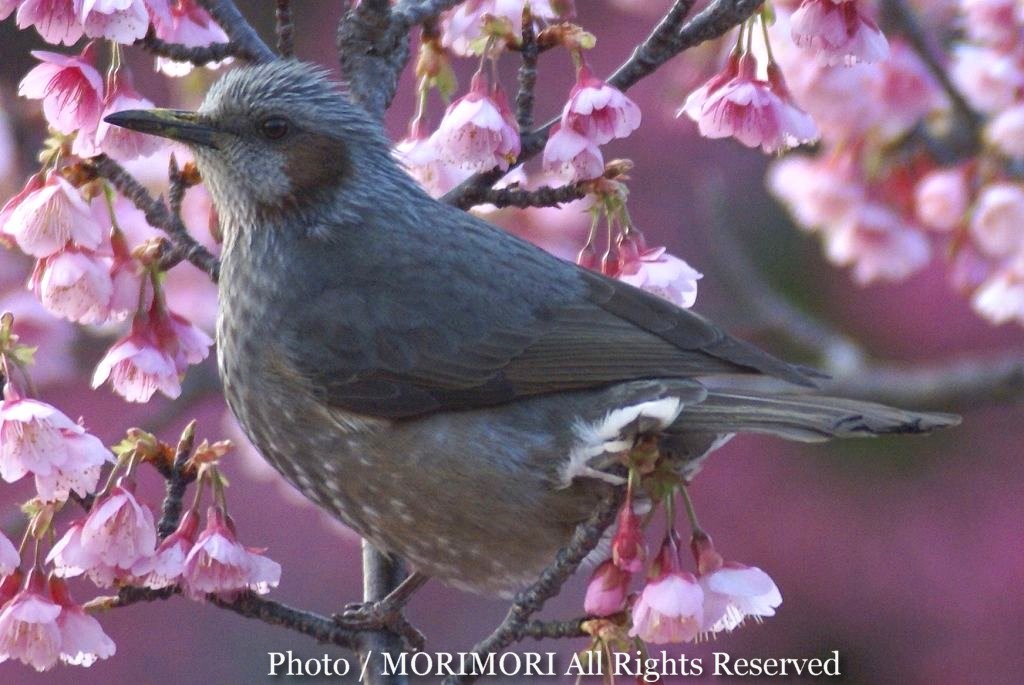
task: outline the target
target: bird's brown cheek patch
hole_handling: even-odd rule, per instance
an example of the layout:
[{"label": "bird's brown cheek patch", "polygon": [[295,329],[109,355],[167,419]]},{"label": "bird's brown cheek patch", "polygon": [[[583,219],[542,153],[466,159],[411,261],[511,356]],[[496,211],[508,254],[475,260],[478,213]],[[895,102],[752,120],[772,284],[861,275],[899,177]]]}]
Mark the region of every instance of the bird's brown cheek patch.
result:
[{"label": "bird's brown cheek patch", "polygon": [[329,190],[341,184],[351,172],[351,161],[346,147],[343,142],[333,137],[303,133],[287,144],[283,171],[289,180],[292,196],[299,198],[312,191],[320,191]]}]

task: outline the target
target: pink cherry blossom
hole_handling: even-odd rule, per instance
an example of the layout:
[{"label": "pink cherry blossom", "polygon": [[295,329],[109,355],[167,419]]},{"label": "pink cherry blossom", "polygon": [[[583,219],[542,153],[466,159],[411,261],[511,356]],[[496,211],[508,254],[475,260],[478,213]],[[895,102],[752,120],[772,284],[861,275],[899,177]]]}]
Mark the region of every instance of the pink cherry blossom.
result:
[{"label": "pink cherry blossom", "polygon": [[710,138],[733,137],[748,147],[760,147],[766,152],[772,153],[819,139],[819,132],[812,119],[794,104],[778,68],[769,64],[767,82],[755,78],[757,63],[755,58],[748,54],[740,58],[739,73],[728,82],[707,95],[707,99],[699,106],[697,100],[688,100],[681,111],[697,122],[701,134]]},{"label": "pink cherry blossom", "polygon": [[594,616],[610,616],[623,608],[631,576],[628,572],[623,571],[611,560],[606,560],[595,569],[587,586],[584,604],[584,609],[587,614]]},{"label": "pink cherry blossom", "polygon": [[1014,183],[994,183],[983,188],[973,209],[969,225],[970,234],[981,252],[991,257],[1000,257],[1013,254],[1024,249],[1024,187]]},{"label": "pink cherry blossom", "polygon": [[865,199],[865,188],[858,182],[854,173],[853,160],[848,156],[830,156],[810,157],[796,154],[786,156],[775,162],[769,170],[768,185],[774,195],[785,203],[799,227],[808,230],[816,230],[838,223]]},{"label": "pink cherry blossom", "polygon": [[35,473],[35,483],[38,496],[43,501],[66,501],[72,491],[83,497],[96,491],[102,466],[112,460],[111,453],[97,437],[87,433],[76,434],[64,430],[64,442],[68,452],[68,457],[65,463],[53,467],[49,474]]},{"label": "pink cherry blossom", "polygon": [[612,541],[612,547],[613,561],[616,566],[624,571],[634,573],[642,570],[647,556],[645,541],[639,518],[633,510],[631,502],[628,498],[620,510],[617,520],[617,529]]},{"label": "pink cherry blossom", "polygon": [[804,0],[791,17],[792,37],[797,44],[815,51],[821,61],[827,65],[880,62],[888,56],[888,42],[873,20],[862,11],[860,0]]},{"label": "pink cherry blossom", "polygon": [[163,139],[155,136],[141,134],[122,127],[114,126],[102,120],[109,115],[120,111],[132,109],[148,109],[153,107],[153,103],[135,91],[123,67],[107,94],[106,102],[102,113],[101,120],[95,132],[95,145],[98,150],[117,160],[123,161],[151,155],[163,146]]},{"label": "pink cherry blossom", "polygon": [[[168,6],[163,4],[153,12],[153,22],[157,37],[168,42],[178,43],[191,47],[198,47],[227,42],[228,38],[220,26],[216,24],[209,14],[193,0],[177,0]],[[182,76],[189,73],[193,67],[192,63],[175,61],[164,57],[158,57],[156,61],[157,70],[169,76]],[[230,58],[221,62],[206,65],[212,69],[231,61]]]},{"label": "pink cherry blossom", "polygon": [[665,247],[656,247],[639,254],[635,259],[631,259],[622,263],[615,278],[634,286],[651,292],[683,308],[693,307],[697,294],[697,281],[704,276],[688,265],[685,261],[667,253]]},{"label": "pink cherry blossom", "polygon": [[897,281],[902,280],[924,267],[931,258],[931,245],[921,232],[909,227],[889,208],[877,203],[868,203],[855,209],[837,226],[826,234],[826,253],[829,259],[840,266],[852,266],[854,280],[861,285],[881,280]]},{"label": "pink cherry blossom", "polygon": [[394,152],[396,157],[403,165],[408,173],[433,197],[439,197],[447,192],[472,175],[472,171],[443,162],[439,157],[433,141],[427,134],[423,119],[417,119],[412,124],[409,135],[396,143]]},{"label": "pink cherry blossom", "polygon": [[153,554],[156,546],[156,534],[152,511],[137,500],[130,487],[120,484],[114,486],[108,495],[94,503],[84,523],[81,533],[81,547],[86,553],[99,562],[124,574],[128,574],[134,565],[141,559]]},{"label": "pink cherry blossom", "polygon": [[641,112],[639,107],[620,90],[593,76],[589,68],[585,64],[578,69],[577,80],[570,92],[569,98],[562,112],[562,128],[575,131],[597,145],[608,143],[613,139],[626,137],[641,124]]},{"label": "pink cherry blossom", "polygon": [[[122,321],[139,309],[139,300],[141,289],[142,275],[135,260],[130,257],[121,257],[115,256],[109,272],[112,285],[112,292],[109,304],[109,319],[116,321]],[[147,290],[147,294],[151,291]]]},{"label": "pink cherry blossom", "polygon": [[773,580],[761,569],[727,561],[722,567],[700,576],[699,582],[704,595],[702,630],[713,633],[732,630],[737,627],[750,615],[756,618],[773,616],[783,599]]},{"label": "pink cherry blossom", "polygon": [[66,465],[69,459],[67,436],[84,432],[82,428],[53,406],[36,400],[21,398],[10,382],[4,387],[4,399],[0,404],[0,476],[7,482],[15,482],[28,473],[46,476],[51,474],[56,467]]},{"label": "pink cherry blossom", "polygon": [[592,140],[570,128],[556,124],[552,129],[544,149],[543,158],[544,170],[565,183],[594,179],[604,175],[604,160],[600,149]]},{"label": "pink cherry blossom", "polygon": [[632,626],[628,634],[654,644],[660,644],[693,641],[701,631],[704,595],[700,585],[691,573],[676,570],[664,573],[647,582],[632,610]]},{"label": "pink cherry blossom", "polygon": [[107,659],[116,652],[115,644],[103,630],[99,622],[85,612],[82,606],[73,600],[64,581],[57,577],[51,577],[49,584],[50,593],[55,601],[62,609],[56,621],[60,632],[60,659],[67,664],[89,667],[99,659]]},{"label": "pink cherry blossom", "polygon": [[887,116],[878,97],[870,96],[851,98],[849,93],[879,93],[883,79],[881,65],[857,64],[848,67],[838,68],[825,66],[814,60],[804,59],[785,66],[787,85],[791,85],[795,100],[812,118],[821,131],[823,138],[829,141],[845,141],[868,133],[883,118]]},{"label": "pink cherry blossom", "polygon": [[1024,159],[1024,104],[1018,104],[1001,112],[990,121],[985,132],[985,137],[988,143],[1000,150],[1003,154],[1016,159]]},{"label": "pink cherry blossom", "polygon": [[1019,90],[1024,86],[1024,70],[1015,56],[1003,54],[990,48],[960,43],[953,48],[953,63],[950,75],[953,81],[972,107],[986,113],[998,112],[1014,104]]},{"label": "pink cherry blossom", "polygon": [[78,190],[56,173],[50,173],[43,186],[25,195],[11,211],[2,229],[14,238],[21,250],[35,257],[42,258],[58,252],[70,241],[89,249],[98,247],[102,238],[102,231]]},{"label": "pink cherry blossom", "polygon": [[176,585],[184,572],[186,559],[196,540],[199,520],[195,511],[189,510],[184,515],[177,529],[160,542],[154,555],[142,559],[133,566],[132,575],[138,578],[144,586],[155,589]]},{"label": "pink cherry blossom", "polygon": [[208,356],[210,347],[213,343],[212,338],[185,318],[173,312],[167,311],[166,317],[158,319],[154,326],[159,346],[167,355],[173,359],[178,372],[183,374],[190,365],[200,363]]},{"label": "pink cherry blossom", "polygon": [[7,536],[0,532],[0,578],[5,577],[9,575],[20,566],[21,560],[17,549]]},{"label": "pink cherry blossom", "polygon": [[83,35],[83,28],[76,14],[73,0],[23,0],[17,11],[16,20],[17,26],[22,29],[33,25],[41,37],[48,43],[72,45],[78,41]]},{"label": "pink cherry blossom", "polygon": [[75,0],[76,9],[84,27],[85,34],[91,38],[104,38],[123,44],[130,44],[144,37],[148,29],[150,21],[149,13],[143,0]]},{"label": "pink cherry blossom", "polygon": [[520,153],[520,138],[503,92],[499,87],[489,91],[484,75],[479,72],[473,77],[469,93],[450,104],[432,140],[440,161],[474,171],[488,171],[496,166],[505,171]]},{"label": "pink cherry blossom", "polygon": [[22,190],[6,201],[0,210],[0,232],[6,234],[10,234],[14,227],[7,226],[9,220],[15,209],[27,198],[43,188],[44,182],[42,174],[33,174],[28,180]]},{"label": "pink cherry blossom", "polygon": [[1005,265],[984,281],[972,297],[971,304],[976,311],[994,324],[999,325],[1016,320],[1019,324],[1024,325],[1024,256],[1021,256],[1009,264]]},{"label": "pink cherry blossom", "polygon": [[998,47],[1012,47],[1021,37],[1021,27],[1015,20],[1016,0],[960,0],[960,9],[964,19],[963,23],[969,38],[974,41]]},{"label": "pink cherry blossom", "polygon": [[9,659],[16,659],[40,672],[52,668],[59,661],[61,640],[60,631],[57,621],[62,609],[50,596],[40,570],[34,568],[29,575],[25,587],[6,603],[0,613],[0,663]]},{"label": "pink cherry blossom", "polygon": [[[508,33],[515,38],[522,34],[522,20],[523,10],[526,0],[467,0],[443,16],[441,25],[443,45],[459,55],[466,56],[474,53],[474,48],[479,47],[478,40],[483,36],[485,21],[490,18],[505,22]],[[572,13],[572,2],[553,0],[528,0],[533,19],[552,20],[569,17]]]},{"label": "pink cherry blossom", "polygon": [[740,54],[734,51],[729,56],[723,69],[717,73],[690,94],[676,113],[677,118],[685,114],[695,121],[699,121],[704,106],[710,97],[735,78],[739,74],[740,66]]},{"label": "pink cherry blossom", "polygon": [[118,575],[124,575],[114,567],[103,563],[98,557],[95,550],[86,548],[82,542],[82,533],[86,519],[79,519],[72,523],[65,534],[54,544],[46,558],[46,562],[53,565],[53,574],[59,577],[74,577],[85,574],[97,585],[103,587],[110,586]]},{"label": "pink cherry blossom", "polygon": [[50,126],[65,134],[70,134],[81,129],[94,130],[98,124],[103,105],[103,80],[94,66],[94,48],[91,42],[79,57],[43,51],[32,51],[32,55],[42,62],[28,73],[19,84],[18,94],[26,98],[42,100],[44,114]]},{"label": "pink cherry blossom", "polygon": [[933,76],[916,52],[903,41],[893,42],[891,54],[878,68],[879,77],[872,97],[881,105],[879,120],[876,125],[877,129],[889,139],[899,138],[930,113],[946,106],[946,99]]},{"label": "pink cherry blossom", "polygon": [[915,191],[915,204],[917,217],[926,227],[941,231],[950,231],[957,227],[964,221],[970,200],[969,191],[964,171],[960,168],[932,170],[920,180]]},{"label": "pink cherry blossom", "polygon": [[109,305],[113,290],[109,261],[90,251],[75,249],[66,249],[39,261],[31,279],[31,288],[46,309],[56,315],[77,323],[88,324],[102,323],[108,319]]},{"label": "pink cherry blossom", "polygon": [[174,358],[161,348],[149,327],[137,318],[131,333],[114,344],[97,366],[92,379],[92,387],[97,388],[109,379],[114,390],[129,402],[148,402],[157,389],[171,399],[177,398],[181,391],[179,371]]},{"label": "pink cherry blossom", "polygon": [[193,599],[201,599],[210,593],[230,596],[248,587],[262,595],[277,585],[280,577],[280,565],[254,551],[243,546],[237,541],[233,528],[221,509],[212,506],[207,513],[207,525],[187,555],[183,577],[183,586],[186,594]]}]

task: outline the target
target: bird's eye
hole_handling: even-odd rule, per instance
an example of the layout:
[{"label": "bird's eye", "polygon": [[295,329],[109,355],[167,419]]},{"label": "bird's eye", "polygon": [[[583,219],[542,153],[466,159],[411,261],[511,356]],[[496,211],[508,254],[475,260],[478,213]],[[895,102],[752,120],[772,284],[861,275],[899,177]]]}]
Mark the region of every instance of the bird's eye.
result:
[{"label": "bird's eye", "polygon": [[261,122],[260,127],[262,133],[266,138],[274,140],[280,139],[288,133],[289,126],[287,120],[281,117],[269,117]]}]

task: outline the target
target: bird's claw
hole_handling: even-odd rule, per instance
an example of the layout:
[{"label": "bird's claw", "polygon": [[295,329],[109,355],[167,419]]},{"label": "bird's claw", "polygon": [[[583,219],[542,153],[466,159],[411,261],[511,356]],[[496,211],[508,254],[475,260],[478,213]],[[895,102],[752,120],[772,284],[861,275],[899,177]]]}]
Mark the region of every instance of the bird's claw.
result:
[{"label": "bird's claw", "polygon": [[386,601],[348,604],[340,613],[336,613],[332,617],[336,624],[347,629],[363,631],[382,630],[387,630],[401,636],[410,648],[414,651],[422,651],[425,646],[425,639],[422,633],[413,626],[403,615],[400,608],[392,606]]}]

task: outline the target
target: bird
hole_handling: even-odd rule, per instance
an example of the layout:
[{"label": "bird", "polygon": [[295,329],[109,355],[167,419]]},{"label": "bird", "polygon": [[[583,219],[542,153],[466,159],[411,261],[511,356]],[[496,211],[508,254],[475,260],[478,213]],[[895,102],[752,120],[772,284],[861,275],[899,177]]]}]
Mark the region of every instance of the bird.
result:
[{"label": "bird", "polygon": [[227,403],[255,447],[292,485],[385,553],[403,557],[419,576],[473,592],[509,598],[533,581],[622,478],[621,454],[643,440],[653,441],[681,478],[691,479],[708,454],[737,433],[760,433],[801,441],[929,431],[958,423],[955,415],[906,411],[868,402],[818,395],[816,376],[729,335],[710,321],[652,294],[558,258],[485,221],[431,197],[402,169],[381,126],[319,67],[288,58],[232,69],[212,85],[198,110],[128,110],[107,116],[108,123],[188,144],[216,211],[223,239],[219,280],[218,365]]}]

